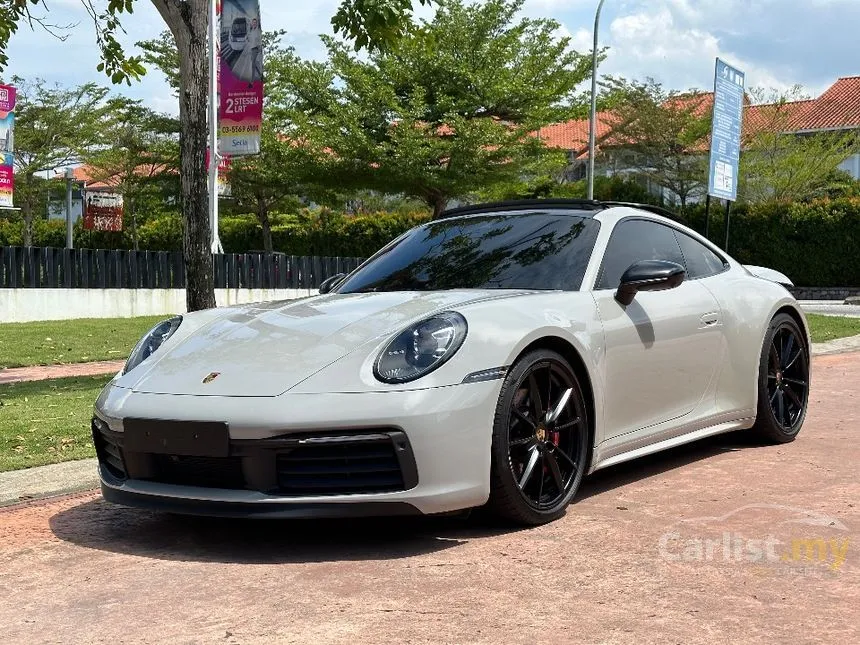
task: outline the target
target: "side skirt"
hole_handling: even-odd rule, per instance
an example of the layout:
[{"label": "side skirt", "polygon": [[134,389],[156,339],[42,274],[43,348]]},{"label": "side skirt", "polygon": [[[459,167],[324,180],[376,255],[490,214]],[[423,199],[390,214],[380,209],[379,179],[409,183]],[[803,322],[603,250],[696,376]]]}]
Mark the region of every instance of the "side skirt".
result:
[{"label": "side skirt", "polygon": [[590,472],[665,450],[719,434],[751,428],[755,420],[754,416],[717,424],[682,434],[626,451],[615,454],[602,459],[598,457],[592,464]]}]

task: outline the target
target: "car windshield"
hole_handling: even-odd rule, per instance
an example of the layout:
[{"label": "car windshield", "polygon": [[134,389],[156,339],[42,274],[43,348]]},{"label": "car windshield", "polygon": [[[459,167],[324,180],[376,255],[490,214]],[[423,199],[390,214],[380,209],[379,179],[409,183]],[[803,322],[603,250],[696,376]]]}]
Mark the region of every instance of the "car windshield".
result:
[{"label": "car windshield", "polygon": [[599,224],[583,211],[531,211],[527,212],[507,212],[465,216],[435,221],[412,230],[379,252],[335,289],[339,293],[390,291],[424,291],[473,288],[494,289],[578,290],[594,246]]}]

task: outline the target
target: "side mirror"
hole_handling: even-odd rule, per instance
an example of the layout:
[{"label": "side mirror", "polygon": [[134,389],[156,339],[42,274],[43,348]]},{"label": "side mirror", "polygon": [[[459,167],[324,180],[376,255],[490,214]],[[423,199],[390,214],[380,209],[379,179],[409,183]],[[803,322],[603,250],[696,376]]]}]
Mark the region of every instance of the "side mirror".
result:
[{"label": "side mirror", "polygon": [[320,284],[319,291],[320,294],[325,294],[330,292],[347,274],[342,273],[338,273],[326,279]]},{"label": "side mirror", "polygon": [[620,285],[615,295],[615,299],[624,306],[630,305],[638,291],[657,291],[671,289],[679,286],[685,278],[686,274],[685,269],[677,263],[660,260],[647,260],[637,262],[631,265],[623,274]]}]

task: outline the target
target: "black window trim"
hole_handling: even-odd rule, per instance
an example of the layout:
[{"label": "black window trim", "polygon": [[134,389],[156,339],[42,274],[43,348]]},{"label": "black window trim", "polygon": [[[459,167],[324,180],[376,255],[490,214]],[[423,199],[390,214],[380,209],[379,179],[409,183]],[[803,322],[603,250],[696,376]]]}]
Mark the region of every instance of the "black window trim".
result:
[{"label": "black window trim", "polygon": [[616,288],[598,288],[598,284],[601,282],[605,268],[606,256],[606,252],[619,226],[624,223],[630,221],[645,221],[668,228],[673,232],[679,252],[684,261],[685,274],[687,271],[687,261],[677,237],[678,234],[686,235],[712,252],[723,262],[723,270],[717,273],[712,274],[695,278],[691,278],[685,277],[685,281],[692,281],[704,279],[720,275],[730,269],[730,265],[724,256],[709,244],[704,244],[696,238],[689,235],[671,222],[666,222],[642,215],[632,215],[623,217],[616,222],[610,233],[599,268],[592,286],[592,291],[602,291],[613,290]]}]

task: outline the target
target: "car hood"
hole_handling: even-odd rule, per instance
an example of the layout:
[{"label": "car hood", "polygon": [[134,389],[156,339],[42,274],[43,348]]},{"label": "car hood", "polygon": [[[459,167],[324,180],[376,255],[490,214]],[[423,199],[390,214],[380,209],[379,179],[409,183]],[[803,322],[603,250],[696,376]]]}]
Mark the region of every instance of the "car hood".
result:
[{"label": "car hood", "polygon": [[455,291],[330,294],[296,301],[263,303],[231,309],[176,342],[169,342],[151,359],[120,379],[117,386],[130,388],[136,392],[222,396],[277,396],[363,345],[397,332],[410,323],[437,312],[489,299],[508,298],[529,293],[520,291],[478,290]]}]

